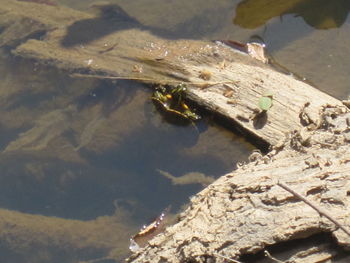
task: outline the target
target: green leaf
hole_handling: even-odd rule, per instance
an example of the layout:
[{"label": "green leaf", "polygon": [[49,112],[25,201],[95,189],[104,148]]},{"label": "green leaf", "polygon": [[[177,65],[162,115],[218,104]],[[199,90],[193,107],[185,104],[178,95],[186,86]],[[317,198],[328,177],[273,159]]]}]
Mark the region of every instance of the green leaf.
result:
[{"label": "green leaf", "polygon": [[264,96],[259,99],[259,106],[261,110],[266,111],[270,109],[272,105],[272,97],[270,96]]}]

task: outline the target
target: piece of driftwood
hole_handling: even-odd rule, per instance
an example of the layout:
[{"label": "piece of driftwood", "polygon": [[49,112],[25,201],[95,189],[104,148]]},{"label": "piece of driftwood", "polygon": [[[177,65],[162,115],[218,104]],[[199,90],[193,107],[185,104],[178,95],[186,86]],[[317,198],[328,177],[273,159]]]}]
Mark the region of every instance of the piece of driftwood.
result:
[{"label": "piece of driftwood", "polygon": [[[40,32],[45,36],[38,39],[29,39],[14,49],[12,53],[26,58],[30,58],[75,72],[130,78],[137,78],[144,82],[153,83],[187,83],[189,88],[188,97],[199,105],[224,116],[244,131],[271,145],[277,145],[289,131],[300,129],[305,122],[315,122],[322,104],[340,105],[341,102],[301,81],[279,72],[247,55],[220,44],[212,42],[188,40],[171,41],[160,38],[152,28],[143,27],[132,18],[125,19],[126,14],[121,15],[119,8],[115,18],[110,20],[102,14],[96,16],[55,6],[44,5],[48,12],[41,12],[37,19],[37,9],[33,8],[34,3],[3,1],[0,19],[26,20],[32,19],[31,25],[37,25],[33,32]],[[258,100],[266,93],[271,93],[273,97],[273,106],[266,114],[258,115]],[[0,43],[14,43],[13,37],[9,39],[8,35],[16,35],[17,31],[21,32],[25,29],[4,25],[6,34],[0,36]],[[88,38],[83,33],[91,32],[91,25],[101,25],[101,35]],[[51,12],[55,12],[56,16],[50,17]],[[13,12],[14,7],[22,11]],[[123,17],[119,22],[118,15]]]},{"label": "piece of driftwood", "polygon": [[[222,45],[208,42],[196,42],[182,41],[163,43],[156,48],[142,49],[128,46],[128,50],[123,50],[134,31],[125,31],[114,35],[95,44],[103,48],[103,43],[119,41],[119,47],[101,55],[97,47],[93,47],[86,46],[78,52],[61,48],[56,35],[50,34],[47,41],[31,40],[18,47],[14,53],[26,57],[38,59],[68,68],[73,72],[88,71],[111,76],[145,78],[150,82],[171,83],[175,81],[188,83],[188,97],[199,105],[226,117],[245,131],[272,145],[276,145],[291,130],[297,130],[301,128],[304,122],[315,122],[322,104],[340,105],[341,102],[319,91],[303,82],[290,77],[254,60],[246,55],[238,53],[229,48]],[[258,105],[259,98],[268,92],[273,93],[273,106],[267,113],[259,118],[255,118],[259,110]],[[138,37],[145,40],[142,46],[146,46],[159,41],[147,32],[138,32]],[[143,73],[133,73],[134,66],[140,64],[143,68]],[[211,77],[207,80],[202,80],[204,71],[209,73]],[[307,117],[303,120],[301,113],[307,107]],[[123,57],[120,53],[133,55],[129,57]],[[228,91],[232,91],[231,96],[225,96]],[[159,50],[163,49],[163,55]],[[118,37],[118,41],[113,39]],[[91,61],[91,65],[86,65]]]},{"label": "piece of driftwood", "polygon": [[[295,135],[291,136],[283,151],[276,153],[271,153],[239,168],[233,172],[222,177],[192,198],[190,206],[181,216],[178,223],[170,227],[162,234],[152,239],[147,247],[130,257],[128,262],[165,262],[197,262],[228,262],[222,257],[236,259],[245,254],[255,253],[270,245],[294,239],[305,238],[321,232],[330,232],[341,246],[350,250],[350,236],[325,217],[320,216],[313,208],[279,186],[278,182],[282,182],[299,192],[321,208],[327,210],[346,230],[350,228],[349,220],[350,160],[347,136],[349,132],[348,121],[350,114],[345,108],[341,108],[342,115],[333,115],[338,111],[334,108],[332,112],[327,112],[343,127],[335,126],[326,130],[318,130],[309,133],[310,146],[306,147],[298,144],[300,138]],[[325,121],[323,125],[329,125],[333,126],[335,122],[330,124]]]},{"label": "piece of driftwood", "polygon": [[[39,10],[37,3],[0,0],[0,20],[3,30],[0,36],[0,44],[12,50],[13,54],[59,67],[71,73],[89,74],[139,80],[146,83],[174,84],[184,82],[189,86],[188,97],[199,105],[225,117],[243,131],[276,148],[266,156],[255,154],[251,156],[251,162],[222,177],[192,198],[188,209],[180,215],[179,222],[169,228],[162,234],[149,241],[149,245],[131,256],[127,262],[228,262],[227,258],[234,260],[243,255],[260,251],[267,246],[292,239],[303,238],[322,232],[332,233],[339,244],[345,248],[350,248],[350,237],[326,218],[321,217],[318,212],[277,185],[281,181],[305,196],[323,209],[327,209],[345,228],[349,226],[349,201],[350,157],[348,150],[350,121],[347,108],[339,101],[307,84],[219,43],[189,40],[170,41],[160,38],[155,30],[143,26],[116,7],[101,8],[101,14],[97,16],[56,6],[41,5]],[[264,114],[258,114],[258,100],[268,92],[273,95],[273,106]],[[101,30],[98,35],[78,34],[86,32],[99,25]],[[106,10],[115,12],[117,16],[112,19],[104,14]]]}]

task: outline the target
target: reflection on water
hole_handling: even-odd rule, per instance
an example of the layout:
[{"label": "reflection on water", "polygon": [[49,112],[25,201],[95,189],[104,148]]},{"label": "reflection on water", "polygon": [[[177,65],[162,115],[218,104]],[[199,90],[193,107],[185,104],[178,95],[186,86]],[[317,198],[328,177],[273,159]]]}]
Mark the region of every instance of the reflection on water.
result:
[{"label": "reflection on water", "polygon": [[[221,19],[218,19],[222,8],[215,3],[207,3],[209,9],[199,10],[200,14],[196,14],[196,7],[193,3],[186,1],[179,6],[183,8],[182,12],[187,11],[184,6],[188,5],[192,11],[184,21],[178,21],[177,17],[171,22],[171,26],[165,28],[162,20],[159,20],[159,23],[149,24],[140,22],[139,19],[140,14],[133,16],[127,13],[123,8],[125,6],[127,7],[131,5],[125,2],[120,4],[114,3],[98,3],[90,5],[90,9],[95,10],[97,17],[86,19],[78,21],[69,26],[67,34],[61,43],[65,47],[69,47],[87,44],[106,35],[122,30],[134,28],[150,31],[154,34],[163,38],[175,39],[180,38],[187,38],[192,39],[205,37],[209,32],[213,32],[219,29]],[[168,16],[160,11],[159,12],[159,18],[167,20]],[[156,11],[149,9],[148,11],[150,16]],[[153,6],[159,10],[159,4]],[[213,12],[217,13],[218,15],[213,16]],[[141,14],[141,20],[144,20],[143,17]]]},{"label": "reflection on water", "polygon": [[349,95],[348,83],[349,79],[347,72],[350,62],[350,51],[348,45],[349,38],[348,31],[349,23],[347,23],[350,6],[350,2],[345,0],[328,1],[326,0],[299,0],[285,1],[243,0],[238,2],[232,19],[234,27],[238,30],[230,34],[230,38],[248,40],[251,35],[256,34],[261,36],[267,44],[268,50],[277,61],[292,72],[304,77],[318,88],[338,98],[343,99]]},{"label": "reflection on water", "polygon": [[342,26],[348,15],[350,8],[350,3],[346,0],[336,0],[332,1],[324,0],[295,0],[289,1],[277,0],[244,0],[238,4],[236,11],[236,15],[233,21],[238,25],[245,28],[256,28],[265,24],[274,17],[282,17],[283,15],[292,14],[296,17],[302,17],[307,24],[317,29],[329,29]]}]

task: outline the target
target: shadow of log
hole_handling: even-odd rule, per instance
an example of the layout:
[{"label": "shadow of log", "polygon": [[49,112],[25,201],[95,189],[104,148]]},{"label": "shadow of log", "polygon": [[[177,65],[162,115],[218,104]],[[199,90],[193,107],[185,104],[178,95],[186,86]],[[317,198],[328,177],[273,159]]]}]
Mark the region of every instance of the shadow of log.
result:
[{"label": "shadow of log", "polygon": [[124,30],[137,27],[142,29],[142,25],[135,19],[129,16],[122,8],[117,5],[104,5],[100,6],[95,6],[100,10],[100,14],[98,17],[85,19],[81,20],[75,22],[67,28],[67,33],[65,37],[61,41],[63,47],[71,47],[77,45],[84,45],[89,43],[95,40],[110,34],[117,31]]}]

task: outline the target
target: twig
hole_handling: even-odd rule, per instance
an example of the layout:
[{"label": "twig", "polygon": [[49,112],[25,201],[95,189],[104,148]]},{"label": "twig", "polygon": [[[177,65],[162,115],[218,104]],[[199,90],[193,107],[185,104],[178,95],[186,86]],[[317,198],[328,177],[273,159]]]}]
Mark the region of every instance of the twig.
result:
[{"label": "twig", "polygon": [[305,203],[307,204],[320,214],[321,216],[325,216],[327,218],[332,222],[338,227],[343,230],[346,234],[350,236],[350,231],[345,228],[341,223],[334,218],[321,208],[312,202],[306,199],[305,197],[291,189],[290,187],[285,184],[281,182],[278,182],[277,185],[278,185],[295,196],[297,197]]},{"label": "twig", "polygon": [[176,80],[166,80],[147,78],[138,77],[118,76],[107,76],[88,74],[84,74],[74,73],[69,76],[76,77],[91,78],[102,79],[106,79],[125,80],[129,80],[140,81],[156,83],[177,84],[187,83],[191,85],[203,85],[210,86],[224,84],[234,84],[238,82],[236,81],[229,81],[209,82],[205,81],[199,82],[188,82]]},{"label": "twig", "polygon": [[226,257],[217,253],[213,253],[214,255],[229,261],[231,262],[238,263],[243,263],[237,260]]},{"label": "twig", "polygon": [[284,261],[279,260],[274,257],[266,250],[264,250],[264,252],[265,256],[278,263],[284,263]]}]

